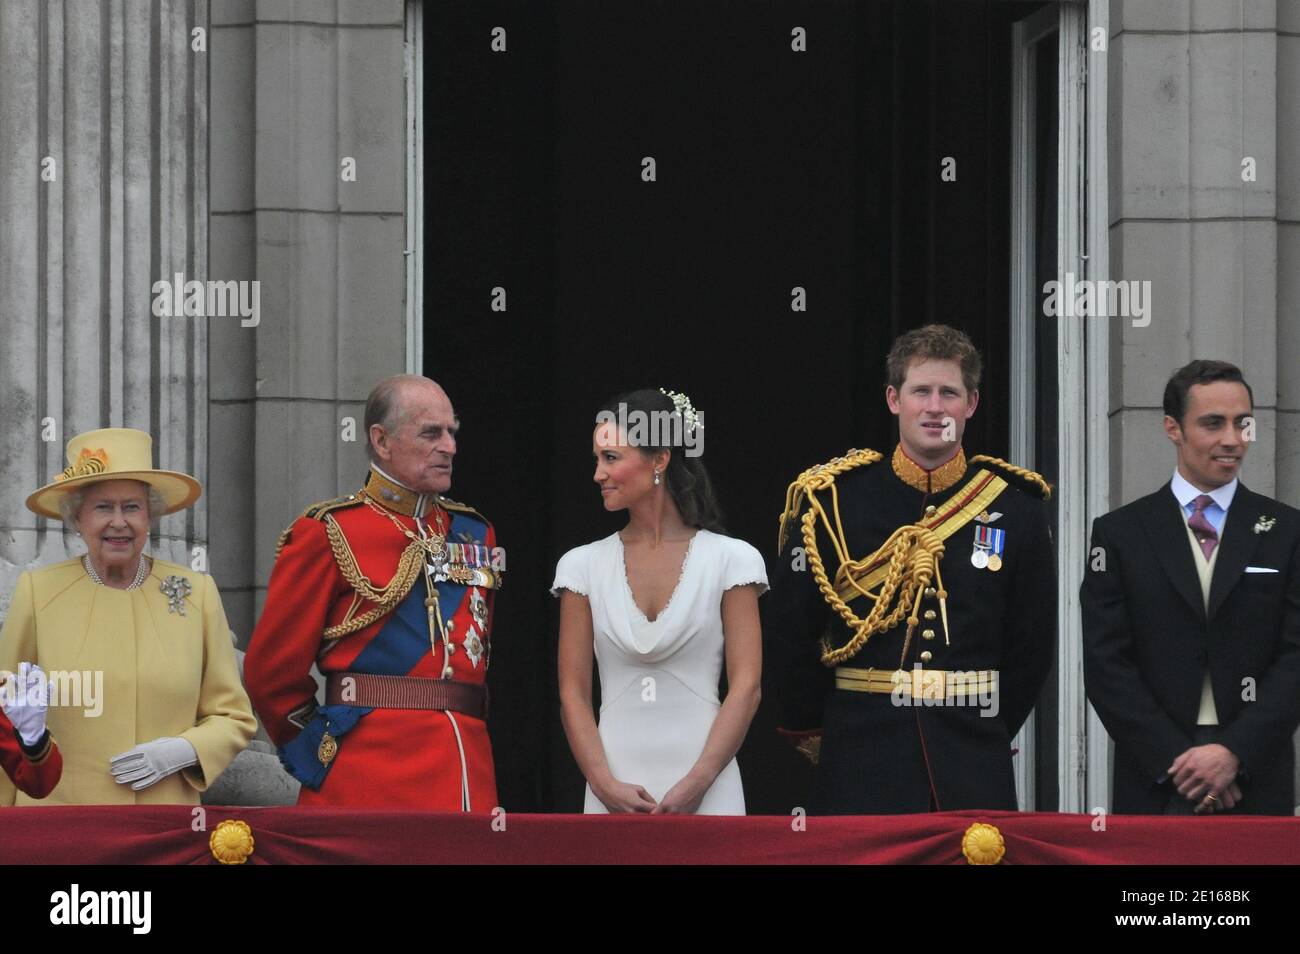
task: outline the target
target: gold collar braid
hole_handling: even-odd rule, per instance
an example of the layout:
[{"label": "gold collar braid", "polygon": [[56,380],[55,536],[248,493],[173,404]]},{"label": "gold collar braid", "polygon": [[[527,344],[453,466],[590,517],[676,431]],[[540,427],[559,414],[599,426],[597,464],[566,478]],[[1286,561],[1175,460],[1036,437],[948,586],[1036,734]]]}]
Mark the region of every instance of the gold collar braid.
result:
[{"label": "gold collar braid", "polygon": [[957,483],[967,471],[967,462],[963,449],[959,447],[956,455],[948,461],[931,470],[927,470],[910,458],[899,443],[896,447],[891,460],[891,465],[894,472],[902,481],[920,492],[928,494],[943,492]]},{"label": "gold collar braid", "polygon": [[361,493],[386,509],[411,517],[424,517],[439,501],[439,495],[418,493],[387,477],[371,465]]},{"label": "gold collar braid", "polygon": [[[948,642],[946,593],[938,566],[945,546],[934,530],[915,524],[900,526],[876,552],[859,561],[851,559],[840,518],[835,477],[860,465],[878,462],[883,456],[872,450],[850,450],[846,455],[805,471],[789,486],[779,534],[779,550],[784,550],[787,520],[799,513],[805,498],[809,505],[800,522],[805,552],[816,583],[824,599],[854,633],[846,646],[833,650],[827,637],[823,639],[821,661],[830,668],[858,654],[872,634],[893,629],[906,615],[908,626],[901,660],[905,660],[926,588],[935,583]],[[835,549],[840,565],[836,581],[847,582],[860,594],[874,603],[866,618],[860,618],[836,592],[817,547],[816,526],[820,518]],[[870,566],[888,556],[888,572],[876,588],[861,585],[857,578]],[[816,491],[828,489],[831,494],[830,514],[816,496]]]}]

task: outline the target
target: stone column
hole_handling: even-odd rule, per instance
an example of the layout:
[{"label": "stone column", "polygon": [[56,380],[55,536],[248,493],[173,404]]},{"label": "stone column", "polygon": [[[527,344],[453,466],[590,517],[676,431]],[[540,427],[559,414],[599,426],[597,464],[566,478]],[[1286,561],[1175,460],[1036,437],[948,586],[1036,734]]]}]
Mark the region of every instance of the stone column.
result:
[{"label": "stone column", "polygon": [[[405,370],[405,245],[406,169],[405,4],[400,0],[337,3],[331,0],[213,0],[212,271],[216,276],[260,282],[262,317],[259,327],[213,326],[211,368],[213,571],[241,645],[245,644],[260,610],[279,534],[307,504],[358,488],[365,468],[362,408],[369,389],[380,377]],[[355,180],[344,177],[343,159],[355,160]],[[346,416],[356,420],[351,441],[342,423]]]},{"label": "stone column", "polygon": [[[1259,437],[1243,464],[1242,479],[1251,489],[1300,506],[1300,4],[1293,0],[1112,0],[1109,72],[1111,277],[1150,279],[1155,287],[1152,325],[1140,330],[1123,321],[1111,337],[1111,504],[1116,507],[1154,489],[1173,472],[1173,455],[1161,435],[1161,391],[1170,371],[1194,357],[1222,358],[1240,365],[1254,392]],[[1254,159],[1255,182],[1243,181],[1243,159]]]},{"label": "stone column", "polygon": [[[1253,387],[1258,431],[1241,476],[1253,490],[1300,503],[1300,315],[1300,129],[1300,4],[1258,0],[1143,1],[1111,0],[1109,145],[1111,277],[1152,281],[1153,305],[1151,325],[1136,329],[1128,320],[1112,319],[1111,406],[1112,506],[1128,502],[1160,485],[1172,473],[1173,457],[1161,433],[1163,386],[1172,370],[1195,357],[1221,358],[1238,364]],[[1254,181],[1243,181],[1243,160],[1253,160]]]},{"label": "stone column", "polygon": [[[191,49],[193,28],[207,29],[207,0],[77,2],[73,0],[6,0],[0,4],[0,143],[0,405],[6,417],[0,429],[0,616],[6,608],[18,572],[83,551],[58,522],[35,518],[22,504],[28,494],[64,468],[64,442],[76,432],[107,426],[140,427],[153,435],[156,465],[207,477],[207,325],[203,318],[155,318],[151,312],[153,282],[182,273],[187,280],[207,278],[207,53]],[[165,519],[151,552],[188,564],[191,545],[207,544],[207,498],[193,509]]]},{"label": "stone column", "polygon": [[1277,95],[1277,267],[1278,347],[1276,352],[1278,393],[1277,398],[1277,498],[1291,505],[1300,507],[1300,3],[1289,0],[1278,5],[1276,41]]}]

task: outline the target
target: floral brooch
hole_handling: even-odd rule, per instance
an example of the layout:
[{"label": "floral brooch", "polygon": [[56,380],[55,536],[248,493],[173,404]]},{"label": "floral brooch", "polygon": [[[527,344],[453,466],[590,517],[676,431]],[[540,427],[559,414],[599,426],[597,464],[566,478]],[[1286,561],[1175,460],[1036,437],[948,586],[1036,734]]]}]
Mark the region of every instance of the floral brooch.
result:
[{"label": "floral brooch", "polygon": [[177,613],[182,616],[186,615],[184,599],[191,594],[192,588],[188,579],[177,575],[170,575],[160,584],[160,589],[168,599],[168,613]]}]

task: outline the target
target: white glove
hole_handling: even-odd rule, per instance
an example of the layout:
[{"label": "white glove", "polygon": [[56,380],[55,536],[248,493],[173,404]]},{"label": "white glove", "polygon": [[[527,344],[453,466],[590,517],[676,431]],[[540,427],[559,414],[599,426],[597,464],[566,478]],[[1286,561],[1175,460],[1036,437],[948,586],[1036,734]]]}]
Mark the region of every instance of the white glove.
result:
[{"label": "white glove", "polygon": [[139,791],[182,769],[196,764],[199,758],[193,746],[187,739],[176,737],[162,737],[138,745],[126,752],[113,757],[110,761],[110,769],[116,782],[120,784],[130,784],[133,790]]},{"label": "white glove", "polygon": [[44,735],[46,727],[47,701],[47,685],[45,675],[38,665],[22,661],[17,673],[12,673],[0,687],[0,706],[15,728],[24,744],[32,748]]}]

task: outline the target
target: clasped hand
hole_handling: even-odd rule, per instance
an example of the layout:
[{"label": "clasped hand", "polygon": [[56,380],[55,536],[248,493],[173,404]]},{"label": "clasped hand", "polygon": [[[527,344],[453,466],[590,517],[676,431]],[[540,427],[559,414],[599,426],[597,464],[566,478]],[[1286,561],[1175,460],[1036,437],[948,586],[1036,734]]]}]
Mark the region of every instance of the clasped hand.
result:
[{"label": "clasped hand", "polygon": [[1179,793],[1195,805],[1194,812],[1200,814],[1233,808],[1242,800],[1242,793],[1235,780],[1240,767],[1239,759],[1223,745],[1211,743],[1190,748],[1177,757],[1167,771],[1171,781]]},{"label": "clasped hand", "polygon": [[641,786],[615,780],[604,790],[595,794],[611,813],[682,814],[695,814],[709,786],[689,774],[672,786],[659,803]]}]

